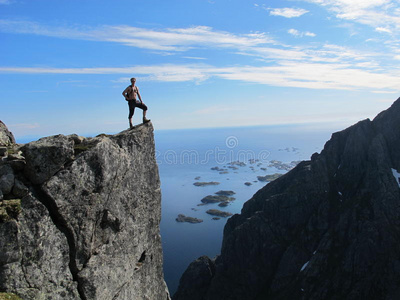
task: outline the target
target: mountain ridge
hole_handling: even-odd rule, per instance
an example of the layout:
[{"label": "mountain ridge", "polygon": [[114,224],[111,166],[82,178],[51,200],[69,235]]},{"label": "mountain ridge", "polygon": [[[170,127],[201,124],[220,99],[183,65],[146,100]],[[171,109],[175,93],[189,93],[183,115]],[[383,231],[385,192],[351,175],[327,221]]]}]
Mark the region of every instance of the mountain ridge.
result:
[{"label": "mountain ridge", "polygon": [[[225,226],[220,256],[213,260],[203,257],[192,263],[182,276],[177,292],[173,295],[173,300],[190,299],[208,300],[237,299],[316,299],[400,299],[400,197],[399,182],[394,175],[400,167],[400,97],[390,108],[377,115],[373,121],[367,119],[333,135],[320,154],[314,153],[309,161],[303,161],[291,171],[262,188],[244,204],[241,213],[230,218]],[[196,284],[195,276],[199,270],[207,274],[207,280]]]}]

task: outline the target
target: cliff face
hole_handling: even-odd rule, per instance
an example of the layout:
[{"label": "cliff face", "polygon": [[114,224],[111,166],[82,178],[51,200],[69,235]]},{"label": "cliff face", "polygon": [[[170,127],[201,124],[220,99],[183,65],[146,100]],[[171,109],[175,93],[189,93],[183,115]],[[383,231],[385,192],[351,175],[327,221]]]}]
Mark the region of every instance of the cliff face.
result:
[{"label": "cliff face", "polygon": [[[221,255],[214,260],[203,257],[192,263],[182,276],[178,290],[172,299],[178,300],[183,299],[215,300],[254,299],[400,299],[400,173],[400,115],[400,98],[388,110],[381,113],[373,121],[365,120],[343,131],[333,134],[320,154],[314,154],[309,161],[302,162],[293,170],[259,190],[244,206],[241,213],[230,218],[225,226]],[[196,280],[197,274],[204,274],[201,281]]]},{"label": "cliff face", "polygon": [[153,128],[151,123],[114,135],[85,139],[75,135],[47,137],[25,145],[21,148],[9,146],[0,164],[1,189],[0,224],[0,291],[13,292],[25,299],[152,299],[169,299],[167,288],[163,278],[161,242],[159,232],[161,212],[161,196],[158,169],[155,159]]}]

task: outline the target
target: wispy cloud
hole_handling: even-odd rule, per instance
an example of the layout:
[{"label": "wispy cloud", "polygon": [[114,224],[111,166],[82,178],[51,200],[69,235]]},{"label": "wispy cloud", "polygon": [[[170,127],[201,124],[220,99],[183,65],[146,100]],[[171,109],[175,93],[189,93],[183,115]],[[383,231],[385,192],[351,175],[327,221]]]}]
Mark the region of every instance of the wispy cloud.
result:
[{"label": "wispy cloud", "polygon": [[[393,31],[400,32],[400,5],[398,1],[392,0],[317,0],[302,0],[304,1],[314,3],[326,7],[330,12],[334,13],[337,18],[359,23],[378,29],[377,31],[384,32]],[[383,29],[385,30],[379,30],[378,28]]]},{"label": "wispy cloud", "polygon": [[[44,26],[38,23],[19,21],[0,20],[0,31],[24,34],[35,34],[63,38],[113,42],[164,53],[189,53],[185,58],[198,60],[202,57],[190,56],[190,49],[203,48],[207,51],[211,49],[229,50],[231,54],[253,57],[258,66],[245,65],[220,67],[206,64],[169,64],[123,67],[71,68],[1,66],[0,73],[51,74],[113,74],[130,76],[134,74],[141,76],[141,80],[172,82],[191,82],[200,83],[212,77],[261,84],[289,87],[297,87],[313,89],[370,89],[388,91],[400,91],[400,71],[392,67],[384,67],[379,63],[384,55],[332,44],[315,43],[303,46],[297,45],[293,46],[280,44],[272,39],[267,34],[258,32],[239,35],[224,31],[218,31],[206,26],[197,26],[186,28],[151,29],[125,26],[103,26],[96,28],[58,27]],[[297,37],[315,37],[314,33],[291,29],[287,32]],[[391,58],[399,56],[397,49],[393,48],[391,53],[384,54]],[[309,0],[321,3],[329,0]]]},{"label": "wispy cloud", "polygon": [[301,8],[273,8],[275,9],[270,8],[270,15],[275,16],[280,16],[284,17],[289,18],[299,17],[309,12],[309,11],[306,10]]},{"label": "wispy cloud", "polygon": [[[79,68],[75,69],[37,68],[0,68],[0,73],[28,73],[32,74],[37,73],[46,74],[137,74],[143,80],[174,82],[181,82],[190,81],[199,83],[212,77],[245,82],[285,87],[294,87],[312,89],[332,89],[353,90],[370,89],[389,92],[394,91],[400,91],[400,72],[390,72],[384,74],[374,70],[353,67],[352,65],[341,63],[327,63],[309,62],[281,61],[278,65],[271,66],[253,67],[255,66],[227,67],[223,68],[200,64],[182,65],[178,65],[170,64],[166,65],[140,66],[121,68]],[[122,78],[125,83],[127,78]]]},{"label": "wispy cloud", "polygon": [[11,0],[0,0],[0,5],[3,4],[11,4]]},{"label": "wispy cloud", "polygon": [[379,32],[392,33],[392,31],[390,29],[382,27],[379,27],[375,28],[375,31]]},{"label": "wispy cloud", "polygon": [[66,27],[44,26],[35,22],[7,20],[0,20],[0,31],[7,32],[25,34],[32,34],[62,38],[112,42],[134,47],[138,48],[161,51],[176,51],[180,52],[195,48],[209,47],[220,48],[233,48],[253,46],[274,43],[274,40],[264,33],[253,33],[238,35],[223,31],[218,31],[206,26],[197,26],[186,28],[181,28],[151,29],[135,27],[125,25],[117,26],[103,26],[96,28],[84,28]]},{"label": "wispy cloud", "polygon": [[316,34],[311,32],[305,31],[307,32],[301,32],[295,29],[290,29],[289,28],[288,33],[296,37],[305,37],[303,36],[312,37],[316,37]]}]

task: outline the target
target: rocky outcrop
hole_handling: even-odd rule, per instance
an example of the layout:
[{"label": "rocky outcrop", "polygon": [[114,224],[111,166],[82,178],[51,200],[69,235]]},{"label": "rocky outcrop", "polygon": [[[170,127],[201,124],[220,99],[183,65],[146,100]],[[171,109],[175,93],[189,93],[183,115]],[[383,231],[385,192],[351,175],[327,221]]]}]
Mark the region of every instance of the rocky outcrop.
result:
[{"label": "rocky outcrop", "polygon": [[[268,184],[254,195],[244,206],[241,213],[230,218],[225,226],[221,254],[214,260],[202,259],[191,264],[182,277],[173,300],[190,299],[208,300],[285,299],[305,299],[309,300],[332,299],[400,299],[400,173],[400,98],[389,109],[381,113],[372,121],[367,119],[345,130],[333,134],[320,154],[314,154],[309,161],[303,161],[290,172]],[[207,273],[207,280],[199,279],[200,283],[196,282],[196,275],[206,269],[215,270]]]},{"label": "rocky outcrop", "polygon": [[13,135],[8,129],[6,125],[0,120],[0,147],[5,146],[9,146],[15,144],[17,144]]},{"label": "rocky outcrop", "polygon": [[14,293],[25,299],[139,299],[169,299],[167,288],[163,278],[161,241],[159,231],[161,212],[160,182],[155,157],[153,126],[149,123],[111,136],[104,135],[86,139],[74,135],[68,136],[59,135],[45,138],[16,148],[15,153],[3,157],[0,164],[1,189],[0,222],[0,291]]}]

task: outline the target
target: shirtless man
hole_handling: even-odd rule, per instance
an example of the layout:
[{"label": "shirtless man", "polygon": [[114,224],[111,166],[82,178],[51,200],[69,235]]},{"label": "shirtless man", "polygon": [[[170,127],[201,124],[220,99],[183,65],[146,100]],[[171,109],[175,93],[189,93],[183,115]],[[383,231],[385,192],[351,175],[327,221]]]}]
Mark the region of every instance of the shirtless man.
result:
[{"label": "shirtless man", "polygon": [[[134,116],[135,107],[137,107],[143,110],[143,123],[146,123],[150,121],[149,119],[146,119],[147,106],[142,102],[141,96],[138,87],[134,84],[136,83],[136,79],[135,78],[131,78],[131,85],[126,88],[122,93],[122,94],[128,102],[129,110],[129,116],[128,116],[130,128],[133,128],[132,120],[133,114]],[[137,101],[137,95],[138,97],[140,101]]]}]

